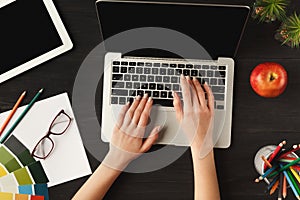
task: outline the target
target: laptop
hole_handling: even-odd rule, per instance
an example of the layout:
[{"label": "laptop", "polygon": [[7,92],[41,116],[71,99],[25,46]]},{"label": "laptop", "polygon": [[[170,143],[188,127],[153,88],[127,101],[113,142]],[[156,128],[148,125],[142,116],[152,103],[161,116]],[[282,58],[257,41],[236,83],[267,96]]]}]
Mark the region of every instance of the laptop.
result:
[{"label": "laptop", "polygon": [[0,34],[0,49],[1,53],[0,68],[0,83],[1,83],[22,73],[63,53],[71,49],[73,46],[72,42],[60,17],[52,0],[1,0],[0,5],[0,25],[1,29]]},{"label": "laptop", "polygon": [[164,126],[156,143],[180,146],[186,146],[190,143],[182,132],[176,119],[173,103],[172,91],[176,91],[182,97],[179,78],[180,74],[197,78],[202,83],[207,82],[212,89],[215,99],[215,115],[213,129],[214,148],[228,148],[231,143],[231,136],[234,71],[234,60],[249,14],[249,6],[187,3],[157,2],[101,0],[96,2],[96,6],[102,35],[107,53],[105,57],[104,66],[101,138],[105,143],[110,141],[120,108],[127,102],[132,100],[137,94],[142,96],[146,93],[153,98],[154,104],[147,127],[148,131],[157,125]]}]

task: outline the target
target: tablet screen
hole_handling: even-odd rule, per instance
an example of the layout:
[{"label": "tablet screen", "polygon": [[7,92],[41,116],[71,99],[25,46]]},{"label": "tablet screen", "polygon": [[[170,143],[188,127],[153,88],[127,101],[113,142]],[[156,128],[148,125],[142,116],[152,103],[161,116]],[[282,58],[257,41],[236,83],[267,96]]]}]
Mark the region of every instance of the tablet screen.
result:
[{"label": "tablet screen", "polygon": [[[47,53],[48,52],[64,45],[64,43],[45,5],[46,1],[40,0],[18,0],[0,8],[0,25],[1,29],[0,34],[0,49],[1,53],[0,66],[0,75],[5,73],[29,61]],[[44,61],[48,59],[44,59]]]}]

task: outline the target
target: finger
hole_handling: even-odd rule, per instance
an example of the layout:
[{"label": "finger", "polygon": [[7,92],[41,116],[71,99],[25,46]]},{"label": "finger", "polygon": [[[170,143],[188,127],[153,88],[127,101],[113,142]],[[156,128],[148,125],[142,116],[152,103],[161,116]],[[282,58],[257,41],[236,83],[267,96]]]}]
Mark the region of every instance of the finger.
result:
[{"label": "finger", "polygon": [[187,78],[182,75],[184,74],[181,74],[180,80],[182,91],[184,106],[184,111],[192,108],[191,98],[190,87],[188,83]]},{"label": "finger", "polygon": [[153,103],[153,101],[151,97],[150,97],[147,102],[142,113],[139,121],[138,124],[139,127],[146,127],[146,126],[148,123],[149,118],[151,110]]},{"label": "finger", "polygon": [[205,82],[204,87],[204,88],[207,93],[208,102],[208,106],[211,112],[212,111],[213,113],[214,109],[214,96],[212,91],[209,85]]},{"label": "finger", "polygon": [[130,124],[132,119],[134,115],[134,113],[140,102],[141,98],[142,97],[138,95],[138,96],[135,97],[135,99],[130,107],[127,112],[125,116],[124,123],[126,125]]},{"label": "finger", "polygon": [[127,110],[128,111],[130,104],[130,102],[128,102],[123,106],[122,107],[119,114],[117,122],[117,126],[120,127],[122,126]]},{"label": "finger", "polygon": [[148,99],[148,95],[147,92],[141,100],[140,100],[139,104],[135,110],[133,115],[132,122],[133,124],[138,125],[138,123],[140,119],[140,117],[143,111],[145,106]]},{"label": "finger", "polygon": [[146,152],[150,149],[157,139],[159,135],[158,134],[161,128],[162,127],[158,126],[154,128],[151,132],[148,138],[144,141],[142,146],[140,150],[141,153],[145,153]]},{"label": "finger", "polygon": [[176,113],[176,117],[179,122],[183,121],[182,120],[183,112],[182,107],[181,100],[177,93],[174,90],[173,93],[173,97],[174,97],[173,101],[173,105]]},{"label": "finger", "polygon": [[197,92],[198,97],[200,105],[201,106],[202,106],[206,105],[205,94],[202,88],[202,87],[199,82],[196,78],[193,78],[193,82],[196,90]]},{"label": "finger", "polygon": [[194,110],[198,110],[200,106],[199,101],[199,100],[196,89],[195,90],[195,86],[192,80],[187,81],[189,82],[191,90],[192,102]]}]

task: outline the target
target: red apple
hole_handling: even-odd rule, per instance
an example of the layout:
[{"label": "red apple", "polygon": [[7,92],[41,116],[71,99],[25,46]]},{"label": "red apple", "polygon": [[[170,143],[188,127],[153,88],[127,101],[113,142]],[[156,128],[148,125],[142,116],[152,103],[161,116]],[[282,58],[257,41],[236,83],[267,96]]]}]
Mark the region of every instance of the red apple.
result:
[{"label": "red apple", "polygon": [[283,93],[287,85],[288,80],[287,75],[287,73],[283,66],[277,63],[271,62],[266,62],[258,65],[254,68],[250,76],[250,83],[253,89],[257,94],[261,96],[270,98],[272,97],[276,97]]}]

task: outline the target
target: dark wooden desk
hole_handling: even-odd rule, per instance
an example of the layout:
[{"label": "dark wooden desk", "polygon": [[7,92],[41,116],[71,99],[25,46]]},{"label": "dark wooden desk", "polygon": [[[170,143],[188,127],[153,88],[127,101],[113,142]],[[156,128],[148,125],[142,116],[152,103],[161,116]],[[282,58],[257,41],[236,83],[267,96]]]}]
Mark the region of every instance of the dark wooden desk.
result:
[{"label": "dark wooden desk", "polygon": [[[228,149],[215,149],[215,156],[222,199],[231,200],[277,199],[264,194],[265,184],[256,184],[252,181],[258,176],[253,165],[254,155],[259,148],[268,144],[276,144],[283,139],[287,140],[288,144],[300,143],[300,97],[299,93],[300,87],[300,50],[294,50],[281,45],[273,39],[274,32],[278,26],[278,23],[266,24],[260,24],[250,19],[240,46],[236,61],[234,92],[234,103],[232,137],[232,146]],[[56,5],[71,36],[74,43],[73,50],[0,85],[0,112],[10,109],[21,91],[27,90],[31,96],[42,87],[46,89],[42,98],[46,98],[67,91],[71,99],[73,85],[77,71],[86,56],[100,41],[100,36],[94,4],[94,0],[55,0]],[[193,173],[190,153],[188,150],[183,156],[169,166],[154,172],[139,174],[123,173],[108,192],[106,199],[193,199]],[[252,91],[249,82],[249,76],[254,66],[264,61],[273,61],[281,63],[287,70],[289,78],[289,84],[284,94],[274,99],[265,99],[258,96]],[[59,200],[70,199],[87,178],[83,178],[50,188],[50,199]],[[215,3],[227,3],[251,5],[253,1],[249,0],[216,0]],[[99,162],[87,152],[93,170],[98,166]],[[294,9],[300,7],[300,1],[293,0]],[[291,192],[288,199],[294,199]],[[23,103],[29,103],[29,98]],[[196,0],[192,2],[200,2]]]}]

